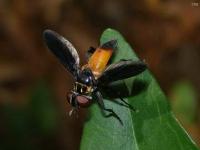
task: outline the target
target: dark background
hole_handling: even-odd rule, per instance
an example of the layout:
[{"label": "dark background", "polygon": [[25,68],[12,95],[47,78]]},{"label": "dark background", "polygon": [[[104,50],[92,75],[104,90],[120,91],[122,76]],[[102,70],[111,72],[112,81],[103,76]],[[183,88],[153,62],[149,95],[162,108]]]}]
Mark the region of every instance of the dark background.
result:
[{"label": "dark background", "polygon": [[190,133],[198,144],[200,144],[200,130],[199,126],[200,120],[199,102],[200,78],[199,79],[200,70],[200,1],[190,0],[144,0],[140,1],[126,0],[121,1],[109,0],[94,1],[90,0],[36,0],[32,1],[24,0],[1,0],[0,3],[0,149],[4,150],[9,149],[62,149],[70,149],[71,150],[78,149],[80,141],[86,110],[81,110],[78,118],[67,116],[70,109],[66,99],[66,93],[71,89],[73,81],[70,75],[59,63],[52,54],[48,51],[43,42],[42,33],[44,29],[49,28],[58,32],[63,35],[75,45],[79,52],[81,59],[81,63],[85,64],[85,53],[89,46],[98,46],[100,36],[104,29],[108,28],[113,28],[121,32],[141,58],[145,59],[170,101],[175,113],[189,133]]}]

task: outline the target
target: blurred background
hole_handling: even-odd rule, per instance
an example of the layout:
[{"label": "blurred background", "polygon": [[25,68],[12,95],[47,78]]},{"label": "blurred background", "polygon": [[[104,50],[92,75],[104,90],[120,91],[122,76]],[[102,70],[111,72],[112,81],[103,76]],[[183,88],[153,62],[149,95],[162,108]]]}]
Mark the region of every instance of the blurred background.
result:
[{"label": "blurred background", "polygon": [[83,64],[86,62],[85,57],[85,53],[89,46],[98,46],[100,36],[103,30],[109,27],[116,29],[121,32],[141,58],[145,59],[158,81],[161,87],[169,98],[173,110],[180,121],[196,142],[200,145],[200,112],[198,108],[200,107],[200,66],[200,1],[194,0],[144,0],[140,1],[126,0],[121,1],[107,0],[98,1],[86,0],[36,0],[32,1],[24,0],[0,0],[0,140],[0,149],[4,150],[11,149],[35,149],[39,150],[46,149],[74,150],[79,149],[79,145],[85,116],[87,110],[81,110],[78,118],[74,117],[67,117],[70,107],[67,103],[66,94],[72,87],[72,77],[47,49],[43,43],[42,34],[44,29],[49,28],[58,32],[63,35],[73,43],[78,50]]}]

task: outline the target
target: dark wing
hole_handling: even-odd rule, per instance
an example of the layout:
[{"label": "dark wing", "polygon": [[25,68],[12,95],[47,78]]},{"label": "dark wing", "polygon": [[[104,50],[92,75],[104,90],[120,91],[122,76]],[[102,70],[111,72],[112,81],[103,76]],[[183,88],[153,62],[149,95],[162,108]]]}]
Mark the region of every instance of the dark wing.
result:
[{"label": "dark wing", "polygon": [[117,49],[117,44],[118,44],[116,39],[115,39],[108,41],[104,43],[100,46],[100,48],[105,49],[110,49],[114,50]]},{"label": "dark wing", "polygon": [[143,72],[147,67],[147,65],[142,61],[122,60],[124,61],[122,61],[112,64],[106,68],[106,69],[99,78],[98,80],[100,84],[107,84],[111,82],[128,78],[139,74]]},{"label": "dark wing", "polygon": [[62,36],[55,32],[50,30],[46,30],[43,32],[43,36],[48,48],[60,61],[67,69],[69,71],[75,76],[77,75],[77,72],[79,68],[79,57],[77,52],[73,45],[67,40]]}]

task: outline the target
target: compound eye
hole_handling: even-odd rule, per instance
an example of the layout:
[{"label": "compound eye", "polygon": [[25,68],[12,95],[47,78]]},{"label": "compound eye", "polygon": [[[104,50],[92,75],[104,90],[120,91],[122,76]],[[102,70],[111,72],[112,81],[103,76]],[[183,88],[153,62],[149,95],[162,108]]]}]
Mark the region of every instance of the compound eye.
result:
[{"label": "compound eye", "polygon": [[88,106],[90,102],[90,100],[84,96],[77,96],[76,99],[80,106],[85,107],[83,106]]}]

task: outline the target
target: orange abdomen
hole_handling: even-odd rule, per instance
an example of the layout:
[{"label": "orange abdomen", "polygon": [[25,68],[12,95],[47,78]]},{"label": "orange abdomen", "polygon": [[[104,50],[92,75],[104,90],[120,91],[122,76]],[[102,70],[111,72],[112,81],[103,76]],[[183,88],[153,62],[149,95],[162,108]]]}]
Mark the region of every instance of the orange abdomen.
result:
[{"label": "orange abdomen", "polygon": [[113,50],[111,49],[107,49],[97,48],[93,54],[90,58],[87,65],[92,71],[95,77],[99,77],[100,74],[101,76],[101,74],[105,69],[111,56],[112,56]]}]

